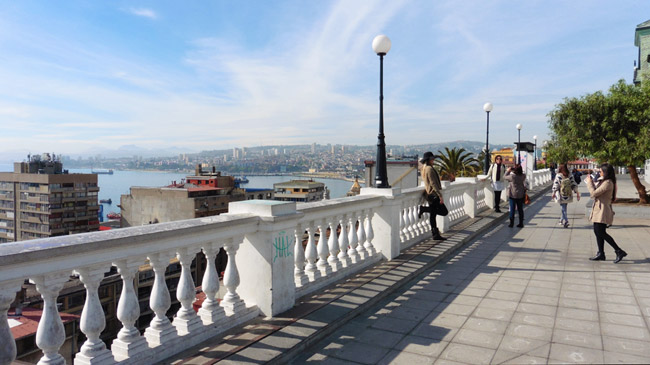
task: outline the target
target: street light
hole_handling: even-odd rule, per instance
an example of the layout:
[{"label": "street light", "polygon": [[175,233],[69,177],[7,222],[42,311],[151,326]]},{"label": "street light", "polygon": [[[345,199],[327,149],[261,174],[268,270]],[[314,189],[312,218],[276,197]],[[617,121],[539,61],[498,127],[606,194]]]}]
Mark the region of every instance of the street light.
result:
[{"label": "street light", "polygon": [[372,47],[374,51],[380,58],[380,86],[379,109],[379,130],[377,148],[377,169],[375,178],[376,188],[390,188],[388,182],[386,161],[386,157],[383,122],[383,58],[391,48],[391,41],[386,35],[377,35],[372,42]]},{"label": "street light", "polygon": [[537,135],[533,136],[534,142],[534,162],[533,171],[536,170],[537,162],[536,157],[536,153]]},{"label": "street light", "polygon": [[517,150],[518,160],[518,164],[521,164],[520,151],[520,133],[522,128],[522,124],[517,124],[516,127],[518,131],[518,139]]},{"label": "street light", "polygon": [[493,110],[493,106],[492,103],[488,102],[484,104],[483,109],[486,112],[487,116],[487,123],[486,138],[485,157],[484,170],[484,174],[487,175],[489,166],[491,159],[490,160],[489,145],[488,143],[489,139],[489,115],[492,110]]},{"label": "street light", "polygon": [[548,168],[548,155],[547,150],[548,146],[548,142],[549,141],[545,140],[542,145],[543,145],[543,148],[546,153],[546,155],[544,159],[545,163],[545,168]]}]

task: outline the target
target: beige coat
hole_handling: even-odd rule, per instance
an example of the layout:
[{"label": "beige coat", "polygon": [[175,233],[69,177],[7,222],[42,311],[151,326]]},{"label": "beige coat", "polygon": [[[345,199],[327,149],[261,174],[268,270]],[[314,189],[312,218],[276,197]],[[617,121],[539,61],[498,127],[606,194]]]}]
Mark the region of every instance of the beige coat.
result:
[{"label": "beige coat", "polygon": [[591,199],[594,199],[594,204],[589,218],[592,223],[604,223],[609,225],[613,223],[614,213],[612,207],[612,198],[615,185],[611,180],[602,181],[596,189],[594,181],[590,179],[585,181],[589,190]]},{"label": "beige coat", "polygon": [[430,165],[425,165],[422,169],[421,174],[423,181],[425,185],[425,193],[428,195],[435,194],[439,196],[442,202],[442,196],[441,192],[442,188],[439,176],[436,170]]},{"label": "beige coat", "polygon": [[500,169],[497,169],[497,164],[495,163],[490,166],[490,167],[487,173],[487,177],[491,182],[497,181],[497,170],[501,170],[500,171],[499,181],[503,181],[505,173],[508,167],[504,164],[501,164],[501,165]]}]

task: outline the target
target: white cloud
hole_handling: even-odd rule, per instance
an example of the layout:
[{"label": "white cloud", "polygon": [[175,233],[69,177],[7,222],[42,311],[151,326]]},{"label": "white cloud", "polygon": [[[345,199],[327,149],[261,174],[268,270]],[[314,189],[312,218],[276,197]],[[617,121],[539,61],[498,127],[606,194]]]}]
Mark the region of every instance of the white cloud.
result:
[{"label": "white cloud", "polygon": [[154,10],[146,8],[128,8],[127,11],[128,12],[132,14],[137,16],[144,17],[152,19],[157,19],[158,17],[157,13]]}]

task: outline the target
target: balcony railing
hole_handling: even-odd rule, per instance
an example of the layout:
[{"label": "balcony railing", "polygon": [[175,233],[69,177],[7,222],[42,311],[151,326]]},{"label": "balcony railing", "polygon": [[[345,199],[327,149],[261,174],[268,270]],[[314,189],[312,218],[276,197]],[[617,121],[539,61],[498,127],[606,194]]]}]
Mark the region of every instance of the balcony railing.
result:
[{"label": "balcony railing", "polygon": [[[290,309],[298,298],[355,273],[382,259],[392,260],[400,251],[429,237],[428,216],[417,217],[417,207],[422,204],[422,187],[407,190],[363,188],[359,196],[301,204],[274,201],[254,200],[231,203],[227,214],[209,217],[115,230],[0,244],[0,363],[9,363],[17,357],[14,342],[7,320],[8,309],[25,279],[31,279],[43,299],[43,312],[36,335],[36,345],[44,352],[40,363],[64,363],[59,351],[66,337],[57,308],[57,297],[72,273],[77,274],[87,290],[79,328],[87,338],[74,360],[75,364],[152,363],[169,357],[259,315],[272,316]],[[468,178],[452,183],[443,183],[443,196],[450,212],[447,217],[438,217],[438,226],[443,232],[456,223],[475,215],[493,204],[493,194],[488,182]],[[106,324],[98,293],[100,283],[111,266],[116,266],[122,280],[122,289],[116,313],[122,327],[109,351],[100,336]],[[155,315],[142,336],[134,325],[140,314],[140,307],[133,283],[139,267],[144,264],[152,265],[155,275],[148,306]],[[165,283],[165,270],[174,256],[182,267],[176,295],[181,307],[170,322],[166,314],[171,305],[170,292]],[[220,283],[214,263],[220,248],[224,248],[228,256],[223,282],[226,294],[219,302],[218,295]],[[201,284],[192,281],[191,261],[200,250],[206,255],[207,267]],[[548,169],[533,172],[532,185],[547,184],[550,180]],[[200,284],[206,297],[198,312],[194,312],[195,288]]]}]

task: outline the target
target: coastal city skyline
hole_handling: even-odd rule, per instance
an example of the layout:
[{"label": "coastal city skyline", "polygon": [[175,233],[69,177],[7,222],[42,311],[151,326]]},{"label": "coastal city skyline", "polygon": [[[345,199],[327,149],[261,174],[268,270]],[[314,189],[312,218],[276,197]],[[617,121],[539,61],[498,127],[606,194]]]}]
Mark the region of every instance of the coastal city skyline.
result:
[{"label": "coastal city skyline", "polygon": [[564,98],[606,89],[621,78],[631,82],[633,61],[637,56],[631,32],[650,10],[650,3],[641,0],[622,3],[599,1],[509,3],[405,2],[337,2],[299,3],[295,1],[239,3],[221,1],[187,4],[116,1],[110,2],[49,4],[33,2],[7,3],[0,18],[0,77],[6,81],[0,84],[0,155],[5,161],[44,151],[76,156],[131,145],[148,151],[175,148],[179,154],[247,146],[312,144],[374,145],[377,135],[379,61],[369,45],[376,34],[387,34],[393,42],[384,64],[384,108],[387,145],[406,145],[461,140],[483,141],[485,137],[485,101],[494,103],[490,126],[490,142],[510,145],[516,138],[515,124],[523,123],[522,140],[548,139],[546,114]]}]

